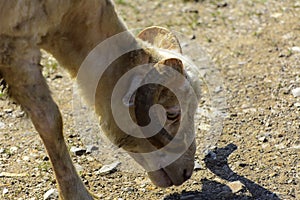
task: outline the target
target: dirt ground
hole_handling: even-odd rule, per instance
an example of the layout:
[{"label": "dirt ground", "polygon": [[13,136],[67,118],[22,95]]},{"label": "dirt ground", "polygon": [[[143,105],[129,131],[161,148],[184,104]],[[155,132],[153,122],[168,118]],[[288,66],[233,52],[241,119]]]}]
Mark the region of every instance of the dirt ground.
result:
[{"label": "dirt ground", "polygon": [[[277,1],[273,0],[255,0],[251,1],[229,0],[224,1],[210,0],[156,0],[152,1],[116,0],[118,11],[130,28],[141,28],[153,25],[163,26],[182,33],[205,49],[210,56],[222,79],[227,105],[226,110],[227,114],[223,122],[222,132],[214,149],[204,155],[200,147],[202,130],[198,132],[197,141],[199,146],[196,159],[200,166],[189,180],[181,186],[162,189],[154,187],[144,173],[133,173],[119,170],[109,175],[99,175],[98,171],[103,164],[90,154],[77,155],[71,154],[87,187],[102,199],[146,199],[183,200],[196,199],[300,199],[300,156],[300,97],[293,97],[292,90],[300,87],[300,2],[296,0]],[[49,160],[38,135],[22,110],[12,101],[7,101],[4,95],[0,99],[0,199],[24,199],[28,200],[43,199],[43,195],[50,189],[55,189],[56,185]],[[65,137],[70,147],[86,147],[74,125],[72,105],[72,83],[67,74],[57,67],[55,63],[46,56],[45,73],[54,97],[60,107],[64,120]]]}]

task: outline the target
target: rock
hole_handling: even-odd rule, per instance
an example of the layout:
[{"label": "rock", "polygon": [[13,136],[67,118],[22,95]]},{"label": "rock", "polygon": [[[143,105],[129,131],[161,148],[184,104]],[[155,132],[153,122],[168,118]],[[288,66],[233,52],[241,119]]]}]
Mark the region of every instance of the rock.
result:
[{"label": "rock", "polygon": [[126,187],[122,189],[123,191],[128,192],[133,192],[134,190],[134,188],[130,187]]},{"label": "rock", "polygon": [[91,152],[95,151],[99,149],[100,148],[94,145],[87,145],[86,148],[86,153],[93,153]]},{"label": "rock", "polygon": [[239,166],[243,168],[249,165],[246,163],[241,163],[243,162],[239,163]]},{"label": "rock", "polygon": [[3,196],[9,192],[7,188],[4,188],[2,192]]},{"label": "rock", "polygon": [[196,35],[194,34],[190,36],[191,41],[192,40],[195,40],[196,39]]},{"label": "rock", "polygon": [[26,161],[30,161],[30,160],[29,156],[24,156],[23,155],[22,160]]},{"label": "rock", "polygon": [[216,93],[218,93],[224,90],[222,88],[221,86],[217,86],[214,91]]},{"label": "rock", "polygon": [[231,182],[226,185],[231,189],[232,193],[237,193],[242,190],[245,186],[244,184],[243,184],[239,181],[233,181],[235,182]]},{"label": "rock", "polygon": [[242,61],[237,63],[239,64],[237,65],[241,65],[242,66],[248,63],[247,61]]},{"label": "rock", "polygon": [[293,52],[295,52],[300,53],[300,47],[299,47],[296,46],[289,49]]},{"label": "rock", "polygon": [[49,190],[43,195],[43,199],[46,200],[54,200],[58,199],[59,195],[58,197],[58,191],[55,189],[51,189]]},{"label": "rock", "polygon": [[23,111],[21,111],[16,114],[16,118],[21,118],[25,116],[25,112]]},{"label": "rock", "polygon": [[209,124],[201,123],[198,127],[199,130],[209,131],[211,127],[211,125]]},{"label": "rock", "polygon": [[264,143],[267,142],[268,142],[268,140],[266,136],[261,136],[263,137],[259,137],[258,140]]},{"label": "rock", "polygon": [[300,97],[300,88],[296,88],[292,90],[292,93],[294,97]]},{"label": "rock", "polygon": [[201,164],[196,161],[195,160],[194,171],[198,171],[199,170],[204,169],[204,168]]},{"label": "rock", "polygon": [[84,154],[85,152],[86,154],[86,149],[81,148],[72,146],[70,149],[70,152],[74,153],[75,155],[80,156]]},{"label": "rock", "polygon": [[4,129],[5,127],[5,123],[1,122],[0,123],[0,129]]},{"label": "rock", "polygon": [[299,104],[298,102],[293,105],[296,107],[300,107],[300,102]]},{"label": "rock", "polygon": [[286,87],[282,88],[280,90],[283,94],[288,95],[286,94],[290,94],[290,88]]},{"label": "rock", "polygon": [[9,152],[12,154],[16,153],[18,149],[18,147],[12,146],[14,147],[10,147]]},{"label": "rock", "polygon": [[277,18],[276,19],[281,17],[282,15],[282,13],[275,13],[271,14],[272,19],[273,18]]},{"label": "rock", "polygon": [[224,8],[228,6],[228,3],[226,2],[218,2],[217,4],[217,8]]},{"label": "rock", "polygon": [[51,79],[54,80],[63,78],[63,76],[58,74],[57,74]]},{"label": "rock", "polygon": [[116,171],[117,167],[122,163],[118,161],[115,162],[111,164],[102,166],[98,173],[101,175],[103,175],[111,173],[115,171]]},{"label": "rock", "polygon": [[300,145],[296,145],[294,146],[290,147],[293,149],[300,150]]},{"label": "rock", "polygon": [[4,112],[7,114],[9,114],[13,112],[13,109],[9,108],[10,109],[4,109]]}]

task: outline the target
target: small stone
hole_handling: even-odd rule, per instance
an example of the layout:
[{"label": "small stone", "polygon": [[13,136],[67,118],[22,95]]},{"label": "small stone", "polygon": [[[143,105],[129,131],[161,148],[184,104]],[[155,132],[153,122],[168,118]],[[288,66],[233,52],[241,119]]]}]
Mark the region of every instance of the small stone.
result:
[{"label": "small stone", "polygon": [[5,127],[5,123],[1,122],[0,123],[0,129],[4,129]]},{"label": "small stone", "polygon": [[21,118],[25,116],[25,112],[23,111],[21,111],[16,114],[16,118]]},{"label": "small stone", "polygon": [[223,90],[221,86],[217,86],[214,91],[216,93],[218,93],[222,91]]},{"label": "small stone", "polygon": [[258,140],[264,143],[267,142],[268,142],[268,141],[267,137],[263,136],[261,137],[259,137]]},{"label": "small stone", "polygon": [[240,61],[242,62],[238,62],[238,65],[242,66],[248,63],[246,62],[248,61]]},{"label": "small stone", "polygon": [[4,112],[8,114],[13,112],[13,109],[9,108],[10,109],[4,109]]},{"label": "small stone", "polygon": [[199,130],[209,131],[211,127],[211,125],[209,124],[201,123],[198,127]]},{"label": "small stone", "polygon": [[94,145],[87,145],[86,148],[86,153],[93,153],[91,152],[96,151],[100,148]]},{"label": "small stone", "polygon": [[282,88],[280,90],[283,94],[288,95],[286,94],[290,94],[290,88],[286,87]]},{"label": "small stone", "polygon": [[276,19],[282,16],[282,13],[273,13],[275,14],[271,14],[272,19],[273,18],[277,18]]},{"label": "small stone", "polygon": [[239,115],[236,113],[232,113],[231,112],[230,117],[237,117]]},{"label": "small stone", "polygon": [[296,46],[289,49],[293,52],[295,52],[300,53],[300,47],[299,47]]},{"label": "small stone", "polygon": [[191,41],[192,40],[195,40],[196,39],[196,35],[194,34],[190,36]]},{"label": "small stone", "polygon": [[270,174],[269,173],[269,177],[274,177],[279,175],[275,172],[274,172]]},{"label": "small stone", "polygon": [[14,147],[10,147],[9,152],[12,154],[16,153],[18,149],[18,147],[12,146]]},{"label": "small stone", "polygon": [[10,191],[6,188],[4,188],[2,194],[4,195],[8,193]]},{"label": "small stone", "polygon": [[30,161],[30,160],[29,156],[25,156],[21,159],[25,161]]},{"label": "small stone", "polygon": [[300,145],[296,145],[294,146],[290,147],[293,149],[300,150]]},{"label": "small stone", "polygon": [[53,200],[58,199],[59,195],[58,197],[58,191],[55,189],[51,189],[49,190],[43,195],[43,199],[46,200]]},{"label": "small stone", "polygon": [[56,75],[51,79],[54,80],[63,78],[63,76],[58,74]]},{"label": "small stone", "polygon": [[200,12],[196,9],[190,8],[188,8],[184,10],[184,12],[189,13],[198,13]]},{"label": "small stone", "polygon": [[117,167],[122,163],[118,161],[117,161],[111,164],[102,166],[100,170],[99,169],[99,174],[102,175],[108,174],[113,172],[116,171]]},{"label": "small stone", "polygon": [[195,160],[194,171],[198,171],[199,170],[204,169],[204,167],[196,161]]},{"label": "small stone", "polygon": [[239,166],[243,168],[249,165],[246,163],[239,163]]},{"label": "small stone", "polygon": [[244,184],[243,184],[239,181],[233,181],[235,182],[231,182],[226,185],[231,189],[232,193],[237,193],[243,189],[245,187]]},{"label": "small stone", "polygon": [[86,149],[76,147],[72,146],[70,149],[70,152],[74,153],[75,155],[80,156],[84,154],[85,152],[86,154]]},{"label": "small stone", "polygon": [[296,107],[300,107],[300,102],[299,104],[298,102],[293,105]]},{"label": "small stone", "polygon": [[228,6],[228,3],[226,2],[219,2],[218,4],[217,2],[217,7],[220,8],[224,8]]},{"label": "small stone", "polygon": [[49,161],[49,157],[48,156],[44,156],[43,159],[43,161]]},{"label": "small stone", "polygon": [[296,88],[292,90],[292,93],[294,97],[300,97],[300,87],[298,88]]}]

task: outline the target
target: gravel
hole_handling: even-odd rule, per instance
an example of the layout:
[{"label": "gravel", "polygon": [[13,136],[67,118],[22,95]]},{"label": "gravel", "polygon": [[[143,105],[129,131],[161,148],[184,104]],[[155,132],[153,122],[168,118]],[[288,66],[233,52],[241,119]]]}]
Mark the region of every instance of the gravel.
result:
[{"label": "gravel", "polygon": [[[299,97],[300,76],[300,55],[298,49],[300,42],[300,3],[293,0],[281,1],[270,0],[266,1],[240,1],[234,0],[219,1],[170,0],[140,1],[127,0],[117,2],[116,6],[130,28],[137,28],[158,25],[174,29],[193,39],[194,43],[200,44],[209,54],[220,76],[215,77],[223,83],[223,87],[214,87],[211,91],[226,94],[226,115],[216,143],[207,145],[205,137],[212,126],[206,114],[197,118],[196,127],[201,127],[198,131],[196,160],[202,165],[201,170],[195,171],[191,179],[181,186],[164,189],[155,187],[144,172],[136,172],[134,167],[131,173],[119,170],[101,176],[98,172],[103,165],[95,155],[96,149],[92,154],[85,152],[80,155],[72,154],[73,161],[82,167],[80,175],[89,190],[104,200],[119,199],[159,200],[196,199],[234,199],[238,200],[251,199],[285,199],[289,200],[300,199],[299,170],[300,122]],[[35,200],[44,198],[46,192],[57,187],[49,160],[39,137],[25,114],[20,114],[23,110],[12,100],[8,101],[1,95],[0,100],[0,179],[1,199]],[[74,124],[72,105],[72,81],[62,69],[47,69],[47,78],[54,98],[60,107],[64,121],[64,131],[69,147],[85,147],[90,144],[85,144]],[[203,87],[202,111],[209,111],[209,91]],[[237,184],[237,193],[230,189],[232,183]],[[11,154],[10,148],[19,148]],[[47,60],[54,62],[52,58],[46,55]],[[208,151],[203,146],[212,146]],[[116,156],[112,153],[109,157]],[[29,158],[24,160],[25,155]]]}]

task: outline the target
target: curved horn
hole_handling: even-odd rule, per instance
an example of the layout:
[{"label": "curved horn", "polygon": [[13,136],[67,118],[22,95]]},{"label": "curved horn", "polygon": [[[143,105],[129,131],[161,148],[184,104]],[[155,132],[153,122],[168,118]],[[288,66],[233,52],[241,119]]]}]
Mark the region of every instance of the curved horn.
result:
[{"label": "curved horn", "polygon": [[137,37],[144,41],[145,41],[151,44],[155,47],[165,49],[174,51],[178,53],[182,53],[182,50],[179,42],[177,38],[172,32],[167,29],[160,27],[156,26],[152,26],[145,29],[138,34]]}]

